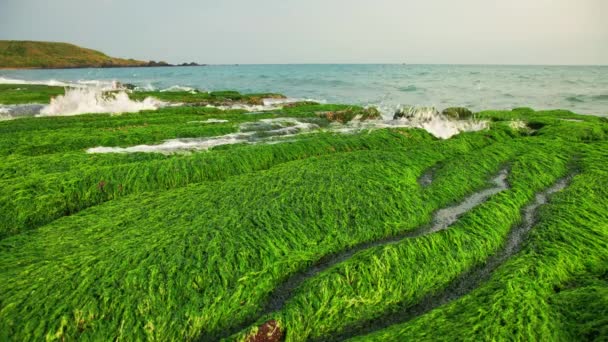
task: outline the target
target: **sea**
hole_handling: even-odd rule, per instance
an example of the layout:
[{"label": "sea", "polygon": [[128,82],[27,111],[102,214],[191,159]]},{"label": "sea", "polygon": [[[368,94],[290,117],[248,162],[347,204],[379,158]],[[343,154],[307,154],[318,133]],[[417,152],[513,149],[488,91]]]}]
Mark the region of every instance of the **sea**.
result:
[{"label": "sea", "polygon": [[383,108],[393,108],[397,106],[432,106],[438,109],[455,106],[464,106],[476,111],[491,109],[511,109],[517,107],[531,107],[535,109],[566,109],[581,114],[608,116],[608,66],[547,66],[461,65],[359,64],[337,65],[314,64],[310,65],[213,65],[189,67],[118,68],[103,69],[0,70],[0,83],[15,82],[28,82],[48,84],[76,83],[93,85],[113,82],[130,83],[142,90],[186,90],[193,88],[205,91],[224,90],[235,90],[246,93],[267,92],[277,92],[293,98],[314,100],[329,103],[342,103],[377,106]]}]

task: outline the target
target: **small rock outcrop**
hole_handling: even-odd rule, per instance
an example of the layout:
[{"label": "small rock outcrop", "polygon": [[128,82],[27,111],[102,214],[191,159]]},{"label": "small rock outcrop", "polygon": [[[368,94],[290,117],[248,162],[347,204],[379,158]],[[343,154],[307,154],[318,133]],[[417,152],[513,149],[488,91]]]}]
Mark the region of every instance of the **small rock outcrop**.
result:
[{"label": "small rock outcrop", "polygon": [[473,115],[473,112],[467,108],[463,107],[450,107],[443,110],[442,114],[450,118],[458,120],[470,119]]},{"label": "small rock outcrop", "polygon": [[258,328],[256,333],[247,337],[246,340],[248,342],[280,342],[282,339],[284,334],[281,328],[276,320],[271,320],[266,322]]},{"label": "small rock outcrop", "polygon": [[184,63],[179,64],[176,66],[205,66],[205,64],[199,64],[195,62],[192,62],[188,63],[184,62]]},{"label": "small rock outcrop", "polygon": [[164,61],[161,61],[157,62],[152,60],[148,62],[146,66],[151,67],[157,67],[174,66]]}]

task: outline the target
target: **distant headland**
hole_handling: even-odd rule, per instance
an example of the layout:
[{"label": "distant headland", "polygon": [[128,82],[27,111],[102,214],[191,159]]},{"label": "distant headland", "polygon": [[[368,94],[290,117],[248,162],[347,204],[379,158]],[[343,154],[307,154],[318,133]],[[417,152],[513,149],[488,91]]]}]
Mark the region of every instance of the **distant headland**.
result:
[{"label": "distant headland", "polygon": [[156,67],[179,66],[203,66],[194,62],[175,65],[162,61],[144,61],[132,59],[117,58],[111,57],[99,51],[81,47],[68,43],[33,41],[0,40],[0,69],[53,69],[76,68],[109,68],[132,67]]}]

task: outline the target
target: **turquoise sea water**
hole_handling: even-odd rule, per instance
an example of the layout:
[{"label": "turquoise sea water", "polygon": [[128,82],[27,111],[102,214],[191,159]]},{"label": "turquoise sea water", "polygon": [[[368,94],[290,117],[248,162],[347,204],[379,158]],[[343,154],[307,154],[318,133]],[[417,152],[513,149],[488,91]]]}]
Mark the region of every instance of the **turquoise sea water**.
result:
[{"label": "turquoise sea water", "polygon": [[237,90],[243,92],[279,92],[291,97],[321,100],[334,103],[349,103],[390,107],[398,105],[421,105],[442,108],[453,106],[465,106],[474,110],[493,109],[507,109],[524,106],[539,109],[567,109],[584,114],[608,115],[608,66],[515,66],[465,65],[218,65],[198,67],[33,70],[0,70],[0,82],[4,78],[34,81],[56,80],[73,82],[82,81],[120,81],[151,89],[166,89],[176,85],[198,88],[204,90]]}]

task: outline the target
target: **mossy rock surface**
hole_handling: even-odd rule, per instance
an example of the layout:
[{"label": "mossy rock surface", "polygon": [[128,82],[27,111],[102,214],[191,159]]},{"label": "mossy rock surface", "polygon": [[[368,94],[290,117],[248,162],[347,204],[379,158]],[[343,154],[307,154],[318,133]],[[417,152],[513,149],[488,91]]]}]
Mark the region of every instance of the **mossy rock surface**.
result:
[{"label": "mossy rock surface", "polygon": [[320,117],[324,118],[330,121],[344,123],[348,122],[354,119],[363,120],[377,119],[381,118],[381,114],[377,109],[373,107],[368,108],[354,107],[333,111],[320,111],[315,114]]},{"label": "mossy rock surface", "polygon": [[450,118],[461,120],[470,118],[473,116],[473,112],[467,108],[463,107],[450,107],[443,110],[442,114]]}]

